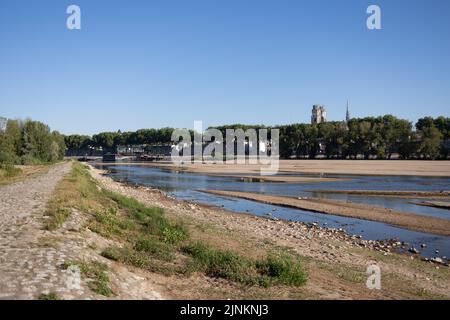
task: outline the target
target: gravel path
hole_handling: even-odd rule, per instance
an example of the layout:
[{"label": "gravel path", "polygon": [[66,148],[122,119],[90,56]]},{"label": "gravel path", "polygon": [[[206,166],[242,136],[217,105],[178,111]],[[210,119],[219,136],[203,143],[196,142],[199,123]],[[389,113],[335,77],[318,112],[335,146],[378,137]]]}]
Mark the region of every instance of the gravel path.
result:
[{"label": "gravel path", "polygon": [[46,205],[56,185],[70,169],[70,162],[53,166],[48,172],[32,179],[28,179],[14,184],[5,186],[0,188],[0,299],[35,299],[37,293],[48,292],[55,287],[55,283],[62,279],[58,275],[57,264],[62,264],[66,257],[63,251],[58,253],[55,248],[42,248],[40,238],[46,232],[42,229],[43,215]]},{"label": "gravel path", "polygon": [[[108,260],[100,256],[98,250],[108,245],[108,240],[101,238],[86,227],[88,217],[83,213],[73,210],[67,221],[57,230],[49,231],[42,229],[45,221],[45,208],[56,186],[71,169],[71,163],[66,162],[51,167],[48,172],[32,179],[5,186],[0,188],[0,299],[37,299],[46,294],[56,294],[58,299],[104,299],[108,298],[97,294],[89,289],[89,280],[77,274],[77,270],[66,271],[62,266],[67,261],[98,261],[108,265],[110,285],[114,293],[109,299],[161,299],[162,297],[145,275],[133,272],[124,267],[115,265]],[[95,251],[94,247],[101,247]]]}]

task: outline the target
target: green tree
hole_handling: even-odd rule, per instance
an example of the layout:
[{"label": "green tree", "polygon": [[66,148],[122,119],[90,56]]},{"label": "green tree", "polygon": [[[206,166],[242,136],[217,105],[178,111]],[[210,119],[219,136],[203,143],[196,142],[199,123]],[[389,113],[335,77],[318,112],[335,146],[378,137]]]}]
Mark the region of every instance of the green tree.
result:
[{"label": "green tree", "polygon": [[67,148],[65,143],[65,139],[63,135],[56,131],[53,131],[51,136],[52,138],[51,152],[50,153],[52,162],[63,159]]},{"label": "green tree", "polygon": [[40,122],[28,120],[24,123],[23,132],[23,137],[22,160],[23,164],[33,164],[41,162],[47,162],[52,161],[52,146],[53,140],[51,139],[51,135],[50,130],[48,126]]},{"label": "green tree", "polygon": [[22,132],[20,122],[17,120],[8,120],[5,129],[2,133],[0,130],[0,162],[5,163],[15,164],[19,163],[19,159],[22,142]]},{"label": "green tree", "polygon": [[322,123],[318,125],[318,133],[320,141],[324,146],[324,150],[325,154],[328,159],[330,158],[337,153],[337,149],[335,131],[335,124],[330,122],[325,122],[327,123]]},{"label": "green tree", "polygon": [[424,158],[429,159],[437,159],[440,153],[442,135],[436,127],[432,123],[432,125],[428,127],[424,127],[418,132],[421,139],[419,150],[419,152]]}]

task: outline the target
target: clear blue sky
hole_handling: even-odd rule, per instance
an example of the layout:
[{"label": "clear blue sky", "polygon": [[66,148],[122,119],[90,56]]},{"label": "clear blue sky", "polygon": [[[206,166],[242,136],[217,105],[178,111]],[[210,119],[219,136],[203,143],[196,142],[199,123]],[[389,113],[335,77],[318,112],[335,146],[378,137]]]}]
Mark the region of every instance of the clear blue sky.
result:
[{"label": "clear blue sky", "polygon": [[[310,121],[311,106],[316,103],[324,104],[330,120],[344,120],[346,100],[350,100],[351,115],[358,117],[390,113],[413,121],[422,116],[450,115],[450,0],[391,0],[387,1],[339,0],[177,0],[107,0],[0,0],[0,115],[12,118],[30,118],[42,121],[61,132],[90,134],[101,131],[132,130],[142,128],[170,126],[192,128],[194,120],[203,120],[206,126],[240,122],[251,124],[262,123],[270,125]],[[372,32],[366,28],[366,9],[369,4],[378,4],[382,10],[382,30]],[[66,7],[71,4],[80,5],[82,14],[82,30],[69,31],[66,27]]]}]

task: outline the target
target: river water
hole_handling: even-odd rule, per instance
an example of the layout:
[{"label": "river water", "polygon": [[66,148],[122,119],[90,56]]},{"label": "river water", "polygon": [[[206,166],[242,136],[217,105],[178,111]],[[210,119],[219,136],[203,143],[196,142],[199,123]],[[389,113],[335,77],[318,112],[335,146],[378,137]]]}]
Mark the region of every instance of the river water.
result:
[{"label": "river water", "polygon": [[[203,190],[226,190],[252,192],[286,196],[307,197],[311,196],[365,203],[417,214],[437,217],[450,220],[450,211],[442,209],[420,206],[411,203],[412,199],[406,199],[391,197],[376,197],[326,193],[321,193],[320,190],[394,190],[433,191],[450,190],[450,178],[390,176],[359,176],[329,175],[325,177],[345,179],[344,180],[315,183],[292,183],[252,182],[244,181],[237,176],[222,177],[176,171],[144,166],[110,165],[98,165],[97,168],[109,170],[109,174],[114,180],[162,189],[177,198],[220,207],[234,212],[247,213],[262,216],[270,215],[279,219],[311,223],[315,222],[322,226],[341,228],[351,235],[360,235],[366,240],[389,239],[398,239],[418,248],[422,255],[428,257],[441,256],[450,257],[450,237],[440,236],[407,230],[382,223],[318,213],[264,204],[248,200],[212,195],[200,191]],[[422,243],[427,244],[427,248],[420,248]]]}]

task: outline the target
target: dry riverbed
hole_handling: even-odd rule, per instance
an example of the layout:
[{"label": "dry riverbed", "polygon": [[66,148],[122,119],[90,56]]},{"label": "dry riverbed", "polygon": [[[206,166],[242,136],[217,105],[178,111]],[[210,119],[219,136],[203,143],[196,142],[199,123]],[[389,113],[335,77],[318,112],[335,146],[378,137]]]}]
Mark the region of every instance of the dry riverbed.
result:
[{"label": "dry riverbed", "polygon": [[[168,279],[154,274],[160,287],[165,287],[164,296],[172,298],[269,298],[276,298],[362,299],[427,298],[450,298],[450,277],[449,268],[441,265],[422,261],[415,255],[397,254],[393,252],[398,243],[394,243],[363,240],[336,229],[323,228],[298,222],[277,221],[249,215],[232,213],[221,209],[178,200],[169,197],[159,190],[143,187],[134,187],[116,182],[101,174],[104,172],[91,168],[91,174],[107,189],[136,199],[143,203],[163,207],[169,217],[182,220],[201,230],[201,237],[214,241],[221,241],[220,245],[224,248],[231,248],[252,256],[262,248],[278,247],[288,251],[292,250],[301,256],[308,271],[309,279],[305,287],[297,290],[295,294],[279,288],[266,289],[263,293],[253,288],[240,288],[226,281],[196,276],[183,280],[172,277]],[[379,265],[383,274],[383,287],[381,291],[367,289],[365,285],[367,266],[374,263]]]},{"label": "dry riverbed", "polygon": [[[430,161],[408,160],[279,160],[279,174],[291,173],[318,175],[328,174],[345,175],[374,175],[421,176],[450,177],[450,161]],[[212,164],[208,163],[202,164],[193,164],[189,163],[179,166],[167,161],[168,162],[136,163],[116,163],[116,165],[139,165],[204,174],[224,174],[259,175],[261,166],[252,164]],[[106,163],[109,165],[114,165],[114,163]]]}]

